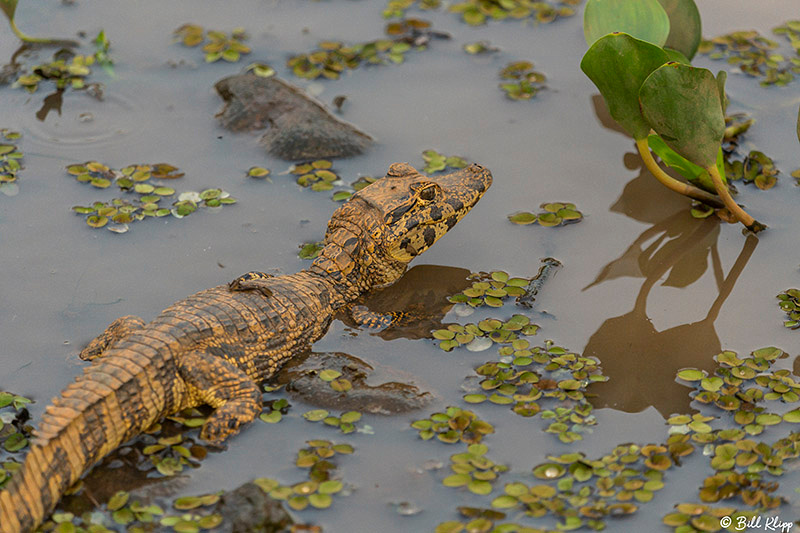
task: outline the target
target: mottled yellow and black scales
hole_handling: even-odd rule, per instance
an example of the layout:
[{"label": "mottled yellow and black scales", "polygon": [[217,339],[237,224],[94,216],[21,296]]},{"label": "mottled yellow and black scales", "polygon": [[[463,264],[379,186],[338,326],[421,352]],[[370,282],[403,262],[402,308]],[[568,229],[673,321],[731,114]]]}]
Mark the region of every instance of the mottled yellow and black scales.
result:
[{"label": "mottled yellow and black scales", "polygon": [[80,354],[93,363],[48,406],[37,431],[37,437],[22,465],[0,495],[0,533],[30,532],[48,516],[65,490],[104,455],[161,419],[184,408],[207,404],[216,409],[201,430],[201,438],[219,444],[261,413],[260,382],[272,375],[285,361],[306,350],[325,333],[336,311],[372,288],[394,282],[405,272],[408,262],[431,246],[473,207],[492,183],[490,171],[476,165],[442,177],[427,178],[405,163],[391,165],[386,176],[358,192],[332,215],[326,234],[325,245],[309,269],[292,275],[275,276],[252,271],[224,285],[199,292],[167,308],[151,322],[129,316],[117,319]]}]

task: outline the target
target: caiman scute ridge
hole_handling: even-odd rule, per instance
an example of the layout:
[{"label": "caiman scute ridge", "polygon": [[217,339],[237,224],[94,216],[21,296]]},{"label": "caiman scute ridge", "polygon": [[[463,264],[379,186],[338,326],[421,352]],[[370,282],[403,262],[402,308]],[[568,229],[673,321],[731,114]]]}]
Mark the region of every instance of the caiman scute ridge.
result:
[{"label": "caiman scute ridge", "polygon": [[334,212],[327,229],[324,248],[308,269],[292,275],[274,276],[258,272],[247,273],[230,283],[202,291],[168,307],[150,323],[129,315],[116,320],[80,354],[82,358],[93,360],[90,366],[48,406],[39,425],[37,437],[20,468],[0,494],[0,533],[30,532],[52,512],[63,492],[100,458],[164,417],[185,408],[207,404],[215,409],[201,430],[202,439],[219,444],[261,413],[260,382],[272,375],[285,361],[302,352],[325,333],[335,312],[374,287],[394,282],[405,272],[408,263],[438,240],[472,208],[492,183],[490,171],[476,164],[443,177],[425,177],[404,162],[391,165],[385,177],[358,192]]}]

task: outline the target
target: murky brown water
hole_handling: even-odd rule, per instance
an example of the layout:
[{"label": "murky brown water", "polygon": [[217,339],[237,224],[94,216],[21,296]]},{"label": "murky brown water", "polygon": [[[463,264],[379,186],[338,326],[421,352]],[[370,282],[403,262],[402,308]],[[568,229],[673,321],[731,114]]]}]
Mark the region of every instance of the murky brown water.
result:
[{"label": "murky brown water", "polygon": [[[764,193],[741,185],[740,201],[771,228],[756,238],[742,236],[739,227],[691,219],[684,200],[659,186],[641,167],[630,140],[612,130],[593,104],[594,87],[577,67],[585,47],[579,17],[537,28],[509,21],[472,29],[444,11],[421,14],[454,39],[434,42],[426,52],[408,54],[405,65],[358,69],[337,81],[303,82],[286,71],[285,59],[326,39],[362,41],[383,35],[382,2],[256,0],[221,3],[210,1],[79,2],[70,6],[21,1],[17,21],[29,34],[73,37],[80,30],[93,37],[102,27],[111,41],[116,80],[96,69],[92,79],[105,83],[105,100],[67,91],[60,111],[41,112],[47,93],[0,87],[0,126],[22,131],[25,159],[17,196],[0,198],[0,388],[36,399],[31,411],[35,422],[50,399],[82,370],[76,352],[112,320],[127,313],[149,318],[177,299],[254,269],[294,272],[308,264],[296,257],[298,243],[318,240],[335,205],[327,194],[300,190],[291,177],[279,175],[289,164],[265,156],[254,135],[227,133],[213,119],[222,104],[212,85],[254,59],[272,64],[285,80],[313,89],[327,105],[338,95],[348,96],[343,115],[379,141],[365,156],[335,163],[347,183],[362,175],[382,175],[391,162],[408,161],[421,169],[423,149],[461,155],[492,169],[495,185],[473,212],[415,264],[442,265],[424,278],[457,287],[468,271],[502,269],[522,277],[537,273],[540,258],[554,256],[565,265],[542,291],[532,316],[542,327],[538,337],[599,358],[610,382],[596,386],[597,426],[580,442],[565,447],[544,431],[544,421],[523,419],[497,405],[474,408],[498,429],[487,441],[492,459],[513,469],[497,486],[519,478],[531,484],[530,468],[550,454],[574,450],[595,457],[624,442],[662,442],[666,437],[665,415],[689,409],[687,389],[673,382],[676,369],[688,366],[713,369],[711,356],[724,348],[743,353],[771,344],[797,355],[798,334],[784,329],[774,295],[798,283],[796,189],[788,173],[800,165],[795,126],[800,81],[783,88],[764,89],[742,75],[729,75],[730,112],[747,111],[757,119],[745,143],[766,151],[783,171],[778,186]],[[487,506],[489,499],[441,486],[442,472],[421,471],[428,458],[445,462],[462,448],[420,441],[408,422],[448,405],[461,405],[462,385],[474,366],[496,357],[493,351],[444,353],[412,331],[374,335],[336,323],[314,351],[346,353],[417,377],[414,382],[437,399],[418,414],[364,418],[375,434],[343,435],[299,416],[310,407],[296,402],[278,427],[257,422],[232,441],[227,452],[210,455],[179,489],[179,494],[197,494],[236,486],[256,476],[277,477],[290,484],[304,477],[292,464],[296,450],[310,437],[353,442],[358,452],[341,463],[343,477],[358,488],[327,511],[306,511],[297,515],[330,531],[430,531],[441,521],[455,519],[457,505]],[[178,189],[222,186],[241,201],[235,206],[178,219],[142,221],[124,236],[87,228],[68,208],[111,196],[80,185],[64,173],[64,165],[92,158],[116,168],[135,163],[168,161],[187,172]],[[751,27],[764,33],[797,14],[795,1],[701,0],[705,36]],[[254,52],[240,64],[204,64],[200,51],[171,44],[171,32],[186,21],[221,30],[245,26]],[[667,487],[632,518],[608,524],[611,531],[656,531],[674,503],[692,497],[709,467],[697,452],[683,468],[669,472]],[[531,102],[511,102],[498,89],[498,72],[508,61],[530,59],[548,78],[548,89]],[[546,201],[573,201],[587,217],[579,224],[557,229],[511,226],[504,216],[513,211],[534,209]],[[503,51],[489,57],[468,56],[461,45],[484,38]],[[255,164],[273,169],[273,183],[245,179],[244,172]],[[0,37],[0,58],[10,58],[18,45],[4,29]],[[410,500],[423,512],[401,517],[390,503]],[[798,494],[788,490],[784,518],[800,515]],[[699,57],[694,63],[717,70],[724,64]],[[427,288],[416,294],[409,301],[432,301]],[[796,472],[782,481],[789,487],[800,485]],[[793,358],[777,364],[791,369]]]}]

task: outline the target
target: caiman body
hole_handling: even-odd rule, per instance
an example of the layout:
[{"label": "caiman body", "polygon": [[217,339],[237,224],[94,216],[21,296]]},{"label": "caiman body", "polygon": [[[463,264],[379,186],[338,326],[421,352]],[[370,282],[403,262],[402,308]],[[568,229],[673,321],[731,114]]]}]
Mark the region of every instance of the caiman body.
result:
[{"label": "caiman body", "polygon": [[309,269],[291,275],[271,276],[256,272],[245,274],[229,284],[202,291],[168,307],[149,324],[134,316],[116,320],[80,354],[93,362],[44,412],[35,441],[21,466],[0,496],[0,533],[30,532],[48,516],[65,490],[98,460],[163,417],[185,408],[206,404],[216,408],[201,430],[202,439],[219,444],[261,413],[260,382],[272,375],[285,361],[302,352],[325,333],[337,309],[343,307],[371,288],[396,281],[412,259],[427,249],[469,211],[492,183],[491,173],[477,164],[447,176],[427,178],[405,163],[391,165],[386,177],[359,191],[333,214],[326,233],[324,248]]}]

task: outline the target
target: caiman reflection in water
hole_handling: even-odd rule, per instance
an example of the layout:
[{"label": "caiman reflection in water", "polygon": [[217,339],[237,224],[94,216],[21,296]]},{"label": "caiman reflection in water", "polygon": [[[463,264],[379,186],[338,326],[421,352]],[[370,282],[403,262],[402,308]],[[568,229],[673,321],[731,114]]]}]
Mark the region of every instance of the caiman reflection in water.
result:
[{"label": "caiman reflection in water", "polygon": [[[691,218],[687,200],[664,189],[645,169],[639,176],[627,184],[623,193],[611,210],[653,225],[639,236],[620,257],[603,267],[597,277],[585,290],[610,279],[627,276],[644,278],[632,310],[624,315],[607,319],[590,338],[584,350],[584,356],[597,356],[609,381],[592,385],[591,392],[598,396],[591,400],[595,407],[609,407],[627,412],[639,412],[652,405],[665,417],[675,413],[690,412],[689,390],[675,381],[676,370],[686,367],[699,368],[711,372],[717,367],[712,357],[723,350],[714,325],[721,309],[757,245],[757,237],[749,235],[729,272],[725,275],[717,246],[720,222],[715,216],[702,220]],[[679,288],[688,287],[702,277],[709,265],[709,259],[719,294],[710,304],[697,301],[687,291],[674,310],[675,315],[707,305],[705,317],[701,320],[658,331],[647,314],[647,299],[653,287],[664,278],[662,285]],[[626,154],[625,163],[630,169],[640,164],[637,156]]]}]

